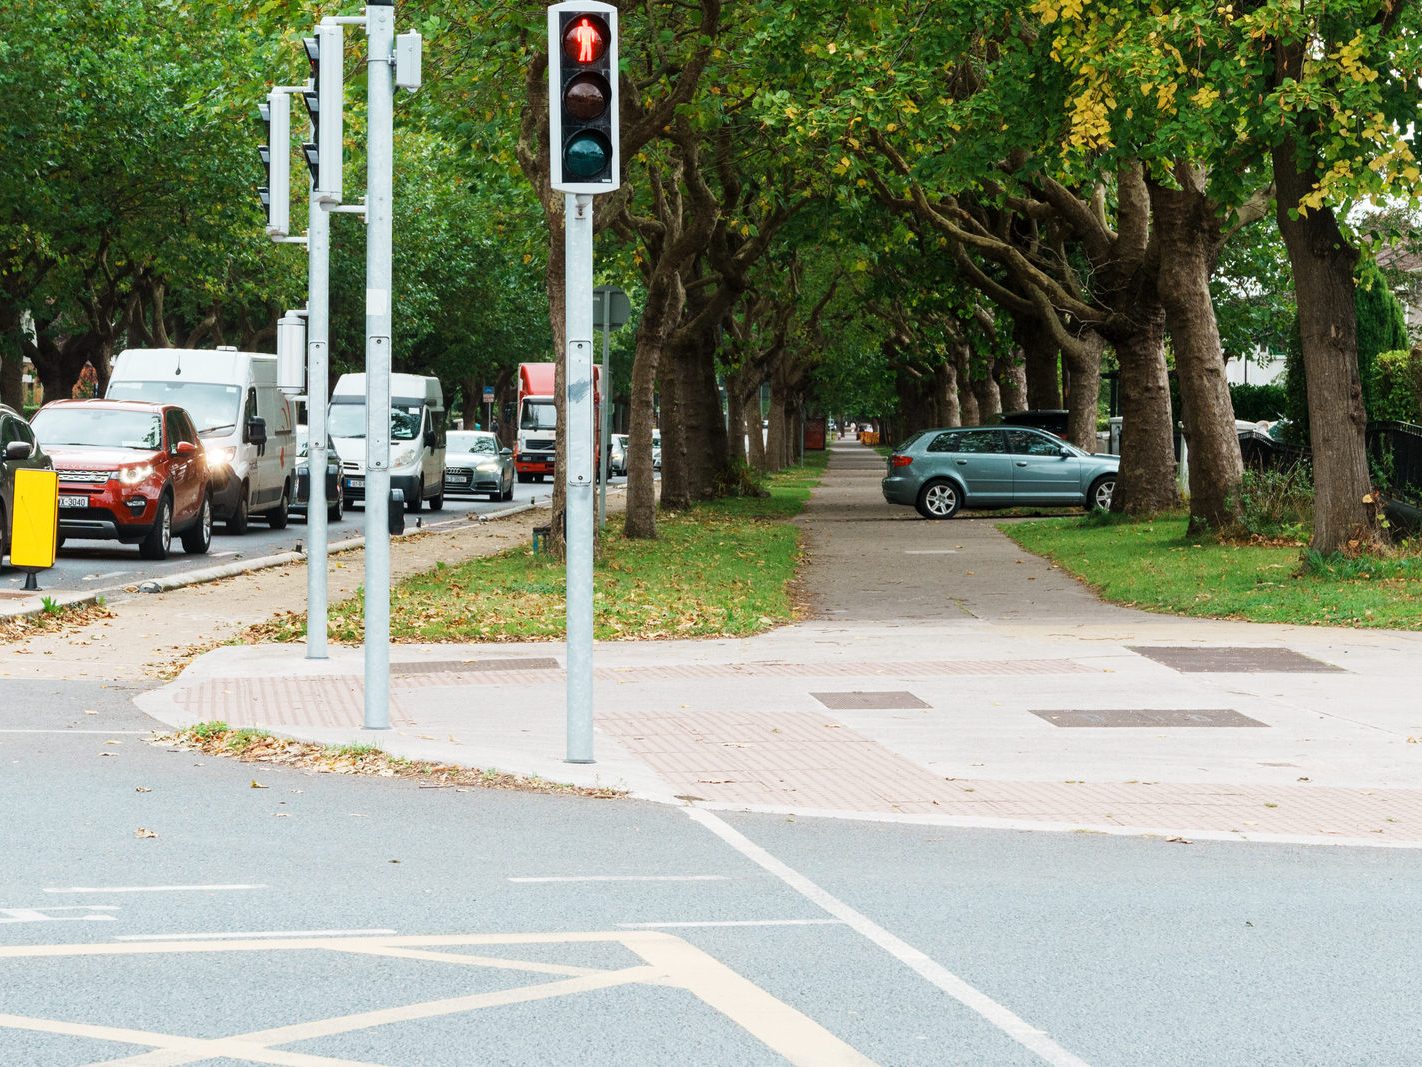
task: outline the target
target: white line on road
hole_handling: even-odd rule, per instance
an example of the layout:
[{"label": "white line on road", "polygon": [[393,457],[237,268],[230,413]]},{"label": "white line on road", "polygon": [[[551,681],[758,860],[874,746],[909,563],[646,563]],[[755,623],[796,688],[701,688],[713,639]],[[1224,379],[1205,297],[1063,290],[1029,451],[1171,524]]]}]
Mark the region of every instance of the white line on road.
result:
[{"label": "white line on road", "polygon": [[807,919],[737,920],[711,921],[686,921],[618,923],[619,928],[636,929],[705,928],[714,927],[751,927],[829,925],[843,925],[843,920],[831,918],[813,918]]},{"label": "white line on road", "polygon": [[718,881],[729,880],[728,876],[718,875],[587,875],[582,876],[512,877],[507,878],[508,882],[521,884],[532,883],[612,882],[672,882],[695,881]]},{"label": "white line on road", "polygon": [[114,737],[114,734],[136,734],[139,738],[155,732],[151,730],[0,730],[0,734],[101,734],[105,737]]},{"label": "white line on road", "polygon": [[286,931],[202,932],[116,936],[115,941],[205,941],[228,939],[290,938],[395,935],[393,929],[333,929],[329,930]]},{"label": "white line on road", "polygon": [[711,812],[692,807],[684,809],[688,815],[742,854],[877,945],[951,997],[970,1009],[1054,1067],[1088,1067],[1087,1063],[1055,1042],[1052,1038],[935,961],[769,853]]},{"label": "white line on road", "polygon": [[221,891],[255,890],[269,888],[264,884],[208,884],[206,885],[167,885],[94,888],[84,887],[46,888],[42,891],[53,894],[122,893],[150,892]]}]

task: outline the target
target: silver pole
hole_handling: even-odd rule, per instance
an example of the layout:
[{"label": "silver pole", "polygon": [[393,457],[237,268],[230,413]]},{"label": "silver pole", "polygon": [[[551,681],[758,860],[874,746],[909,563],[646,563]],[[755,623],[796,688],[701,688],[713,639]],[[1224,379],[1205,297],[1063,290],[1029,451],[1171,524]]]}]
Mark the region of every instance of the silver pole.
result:
[{"label": "silver pole", "polygon": [[566,487],[567,721],[567,762],[593,763],[593,503],[594,483],[592,450],[595,439],[592,398],[593,304],[593,236],[592,195],[568,193],[565,197],[566,426],[568,463],[564,475]]},{"label": "silver pole", "polygon": [[367,8],[368,62],[367,260],[366,321],[367,446],[365,500],[365,563],[364,646],[365,692],[364,725],[367,729],[389,729],[390,541],[389,526],[390,486],[392,224],[393,173],[394,11],[392,3],[371,3]]},{"label": "silver pole", "polygon": [[612,299],[611,292],[606,292],[603,299],[603,346],[601,404],[599,436],[600,447],[599,472],[598,525],[600,530],[606,527],[606,502],[610,472],[609,446],[610,442],[610,422],[612,391],[612,377],[610,361],[611,307]]},{"label": "silver pole", "polygon": [[318,660],[328,659],[327,635],[328,619],[328,535],[326,481],[328,454],[327,405],[329,386],[328,378],[330,216],[317,200],[314,179],[309,201],[308,242],[309,281],[307,331],[308,458],[309,484],[307,507],[307,566],[308,572],[307,659]]}]

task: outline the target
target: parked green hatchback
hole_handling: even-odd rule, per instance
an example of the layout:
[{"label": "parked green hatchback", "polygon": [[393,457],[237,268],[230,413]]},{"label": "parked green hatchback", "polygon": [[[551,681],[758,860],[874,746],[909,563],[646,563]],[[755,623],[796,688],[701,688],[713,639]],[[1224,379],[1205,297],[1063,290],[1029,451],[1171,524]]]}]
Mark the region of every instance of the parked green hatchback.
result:
[{"label": "parked green hatchback", "polygon": [[927,519],[951,519],[961,508],[990,509],[1018,506],[1086,507],[1090,509],[1109,509],[1119,466],[1119,456],[1087,453],[1049,433],[1028,428],[994,426],[948,428],[923,431],[912,436],[889,456],[887,476],[881,481],[884,498],[891,503],[915,507]]}]

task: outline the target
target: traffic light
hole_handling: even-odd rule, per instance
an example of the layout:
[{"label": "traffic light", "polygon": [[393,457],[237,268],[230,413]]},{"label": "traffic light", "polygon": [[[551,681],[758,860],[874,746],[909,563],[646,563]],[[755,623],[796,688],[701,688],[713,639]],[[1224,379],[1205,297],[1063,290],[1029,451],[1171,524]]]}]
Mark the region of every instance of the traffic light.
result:
[{"label": "traffic light", "polygon": [[314,133],[314,140],[303,144],[303,153],[312,174],[313,185],[318,201],[337,202],[341,201],[343,181],[343,28],[323,23],[317,27],[315,35],[302,39],[310,65],[309,87],[303,93]]},{"label": "traffic light", "polygon": [[618,117],[618,77],[617,10],[613,5],[586,0],[570,0],[548,9],[551,185],[556,190],[575,193],[600,193],[615,190],[620,184],[620,159]]},{"label": "traffic light", "polygon": [[259,116],[265,128],[266,142],[259,146],[259,152],[266,174],[266,184],[258,187],[258,192],[266,217],[268,234],[273,237],[285,237],[290,229],[290,120],[289,99],[284,93],[274,92],[258,105]]}]

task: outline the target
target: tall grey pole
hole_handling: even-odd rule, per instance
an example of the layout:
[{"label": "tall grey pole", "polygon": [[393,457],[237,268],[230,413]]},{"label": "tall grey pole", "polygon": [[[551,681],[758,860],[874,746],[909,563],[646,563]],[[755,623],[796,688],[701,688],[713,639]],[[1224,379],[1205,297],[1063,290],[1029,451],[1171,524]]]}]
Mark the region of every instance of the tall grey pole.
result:
[{"label": "tall grey pole", "polygon": [[365,692],[364,725],[367,729],[389,729],[390,537],[389,526],[391,397],[393,134],[394,58],[394,0],[367,5],[368,61],[367,259],[366,322],[367,445],[365,499],[365,561],[364,646]]},{"label": "tall grey pole", "polygon": [[593,391],[593,197],[588,194],[566,194],[565,203],[566,430],[568,463],[564,475],[566,487],[567,723],[567,762],[593,763],[593,503],[594,483],[592,450],[594,446]]},{"label": "tall grey pole", "polygon": [[603,298],[603,346],[601,404],[599,433],[599,476],[598,519],[599,530],[605,528],[607,495],[610,473],[610,459],[609,455],[612,390],[612,377],[610,359],[611,310],[612,292],[605,292]]},{"label": "tall grey pole", "polygon": [[308,234],[308,265],[309,277],[307,331],[308,458],[309,484],[307,507],[307,659],[328,659],[327,634],[328,604],[328,536],[326,478],[328,456],[327,401],[329,390],[328,342],[329,338],[329,278],[330,216],[318,200],[313,179],[309,205]]}]

